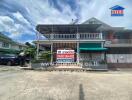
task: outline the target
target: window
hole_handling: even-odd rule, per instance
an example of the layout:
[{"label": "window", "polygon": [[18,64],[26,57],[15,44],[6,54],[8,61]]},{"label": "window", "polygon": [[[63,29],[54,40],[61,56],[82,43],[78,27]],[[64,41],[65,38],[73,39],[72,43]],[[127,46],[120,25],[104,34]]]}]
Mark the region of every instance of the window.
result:
[{"label": "window", "polygon": [[2,45],[2,47],[7,48],[9,48],[9,43],[7,43],[3,42]]}]

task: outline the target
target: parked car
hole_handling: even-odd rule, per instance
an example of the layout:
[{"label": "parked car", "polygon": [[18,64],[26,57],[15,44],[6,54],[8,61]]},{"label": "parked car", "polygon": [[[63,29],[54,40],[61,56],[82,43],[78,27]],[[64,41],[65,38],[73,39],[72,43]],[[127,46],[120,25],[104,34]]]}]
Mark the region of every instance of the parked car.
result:
[{"label": "parked car", "polygon": [[5,64],[10,66],[13,65],[19,65],[20,64],[20,60],[18,55],[12,54],[0,54],[0,64]]}]

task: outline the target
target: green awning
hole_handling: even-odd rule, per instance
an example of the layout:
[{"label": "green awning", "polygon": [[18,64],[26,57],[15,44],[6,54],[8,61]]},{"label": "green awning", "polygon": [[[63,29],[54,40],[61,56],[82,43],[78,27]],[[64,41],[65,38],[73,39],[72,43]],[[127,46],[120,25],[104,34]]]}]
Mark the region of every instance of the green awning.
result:
[{"label": "green awning", "polygon": [[107,50],[107,48],[80,48],[78,49],[83,50],[92,51],[90,50],[94,51],[98,51]]},{"label": "green awning", "polygon": [[107,50],[107,48],[102,47],[101,43],[80,43],[79,46],[80,51],[81,50],[94,51],[100,51]]},{"label": "green awning", "polygon": [[79,46],[81,48],[101,48],[101,46],[102,48],[101,43],[80,43]]}]

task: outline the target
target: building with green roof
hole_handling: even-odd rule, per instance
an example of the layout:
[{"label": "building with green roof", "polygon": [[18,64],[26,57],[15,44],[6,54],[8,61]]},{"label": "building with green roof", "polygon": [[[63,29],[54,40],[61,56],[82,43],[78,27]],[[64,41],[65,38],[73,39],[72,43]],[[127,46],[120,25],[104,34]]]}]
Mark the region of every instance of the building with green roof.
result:
[{"label": "building with green roof", "polygon": [[7,36],[3,34],[0,32],[0,54],[18,54],[18,53],[26,48],[26,45],[25,45],[21,43],[19,43],[13,40]]}]

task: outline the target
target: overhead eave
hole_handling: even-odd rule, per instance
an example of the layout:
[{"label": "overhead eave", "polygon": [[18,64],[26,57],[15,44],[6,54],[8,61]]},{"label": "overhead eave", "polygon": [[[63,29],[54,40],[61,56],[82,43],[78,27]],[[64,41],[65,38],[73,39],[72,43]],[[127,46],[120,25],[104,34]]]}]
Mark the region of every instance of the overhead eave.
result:
[{"label": "overhead eave", "polygon": [[79,32],[82,33],[80,32],[94,31],[102,24],[56,24],[50,25],[44,24],[46,25],[42,24],[44,25],[37,25],[36,30],[42,34],[57,33],[62,33],[60,34],[67,33],[74,33],[77,32],[75,33]]}]

